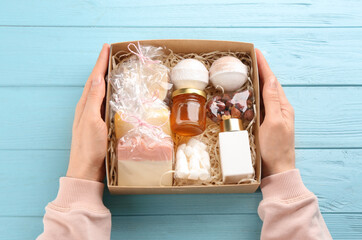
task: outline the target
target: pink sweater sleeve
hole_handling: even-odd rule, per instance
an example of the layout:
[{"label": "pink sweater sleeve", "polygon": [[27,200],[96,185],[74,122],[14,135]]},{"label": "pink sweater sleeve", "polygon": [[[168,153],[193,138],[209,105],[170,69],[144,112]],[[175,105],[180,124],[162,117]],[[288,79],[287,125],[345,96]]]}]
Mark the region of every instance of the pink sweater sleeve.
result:
[{"label": "pink sweater sleeve", "polygon": [[317,197],[304,186],[298,169],[294,169],[283,173],[273,175],[262,179],[261,187],[263,198],[258,208],[258,212],[263,224],[261,235],[261,240],[279,239],[277,240],[291,239],[296,240],[303,239],[317,240],[332,239],[330,234],[319,209]]},{"label": "pink sweater sleeve", "polygon": [[44,232],[36,239],[41,240],[46,240],[50,239],[54,240],[59,239],[86,239],[90,240],[95,239],[97,240],[110,239],[111,225],[111,216],[110,212],[103,204],[102,198],[104,185],[98,182],[72,178],[64,177],[60,179],[60,185],[57,198],[46,206],[46,213],[43,220],[44,224]]}]

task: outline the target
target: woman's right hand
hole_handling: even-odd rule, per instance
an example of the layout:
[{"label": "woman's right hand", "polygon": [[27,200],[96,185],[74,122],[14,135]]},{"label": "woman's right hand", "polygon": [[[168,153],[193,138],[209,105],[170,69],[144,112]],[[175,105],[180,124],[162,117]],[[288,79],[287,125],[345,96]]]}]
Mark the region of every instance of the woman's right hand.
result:
[{"label": "woman's right hand", "polygon": [[101,116],[101,108],[105,93],[105,84],[104,77],[107,71],[110,47],[108,44],[104,44],[94,68],[84,87],[83,93],[77,105],[74,119],[72,135],[72,140],[68,170],[66,176],[69,177],[89,180],[102,182],[105,174],[104,165],[104,160],[107,149],[107,127]]},{"label": "woman's right hand", "polygon": [[286,97],[282,87],[271,70],[266,60],[260,50],[256,49],[258,67],[262,96],[265,108],[265,114],[264,119],[260,127],[259,135],[261,155],[263,163],[262,170],[262,178],[275,174],[290,170],[295,168],[295,151],[294,128],[294,112],[293,108]]}]

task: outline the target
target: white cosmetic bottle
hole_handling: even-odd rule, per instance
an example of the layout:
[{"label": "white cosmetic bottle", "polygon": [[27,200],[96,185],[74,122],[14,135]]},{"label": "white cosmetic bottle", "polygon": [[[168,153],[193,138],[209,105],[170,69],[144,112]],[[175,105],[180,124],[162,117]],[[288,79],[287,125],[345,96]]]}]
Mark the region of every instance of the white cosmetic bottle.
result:
[{"label": "white cosmetic bottle", "polygon": [[245,130],[243,130],[241,119],[231,118],[221,121],[221,131],[219,134],[219,141],[220,153],[221,167],[223,178],[223,182],[226,184],[233,184],[238,183],[242,180],[252,178],[254,174],[254,169],[252,165],[252,161],[251,156],[250,149],[248,132]]}]

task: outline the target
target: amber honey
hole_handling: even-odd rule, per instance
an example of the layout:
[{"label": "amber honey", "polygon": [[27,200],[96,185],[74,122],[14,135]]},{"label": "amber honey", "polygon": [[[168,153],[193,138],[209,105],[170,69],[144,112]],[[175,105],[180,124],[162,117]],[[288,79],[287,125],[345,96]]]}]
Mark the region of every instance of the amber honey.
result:
[{"label": "amber honey", "polygon": [[173,92],[173,104],[172,104],[170,120],[171,130],[175,133],[179,135],[186,136],[193,136],[201,134],[205,130],[206,122],[206,96],[205,92],[200,90],[187,88],[185,89],[179,89]]}]

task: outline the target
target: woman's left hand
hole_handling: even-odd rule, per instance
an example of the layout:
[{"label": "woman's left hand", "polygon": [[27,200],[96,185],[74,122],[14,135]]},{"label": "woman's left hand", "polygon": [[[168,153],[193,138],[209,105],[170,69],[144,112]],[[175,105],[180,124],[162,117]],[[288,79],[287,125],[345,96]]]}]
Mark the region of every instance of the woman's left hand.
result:
[{"label": "woman's left hand", "polygon": [[105,84],[104,77],[106,73],[108,64],[109,52],[110,48],[108,44],[104,44],[94,68],[86,83],[81,97],[76,107],[73,125],[71,150],[68,170],[66,176],[69,177],[77,178],[102,182],[104,178],[104,160],[107,148],[107,127],[101,116],[101,108],[105,93]]}]

